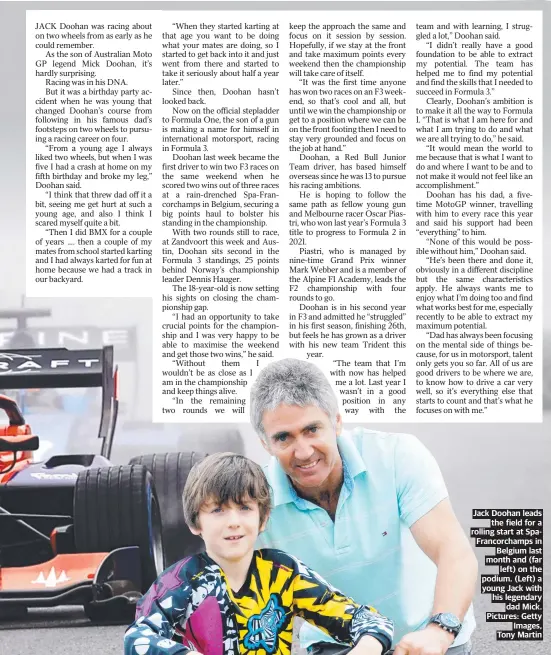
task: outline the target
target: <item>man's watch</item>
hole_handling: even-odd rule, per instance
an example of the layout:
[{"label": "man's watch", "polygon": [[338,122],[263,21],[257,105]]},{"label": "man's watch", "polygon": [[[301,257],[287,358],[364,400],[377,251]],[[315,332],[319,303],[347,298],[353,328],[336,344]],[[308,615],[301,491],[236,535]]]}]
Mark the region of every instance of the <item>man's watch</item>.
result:
[{"label": "man's watch", "polygon": [[451,613],[438,613],[431,617],[428,622],[429,624],[433,623],[437,625],[446,631],[452,633],[456,638],[459,633],[462,626],[461,622],[458,617]]}]

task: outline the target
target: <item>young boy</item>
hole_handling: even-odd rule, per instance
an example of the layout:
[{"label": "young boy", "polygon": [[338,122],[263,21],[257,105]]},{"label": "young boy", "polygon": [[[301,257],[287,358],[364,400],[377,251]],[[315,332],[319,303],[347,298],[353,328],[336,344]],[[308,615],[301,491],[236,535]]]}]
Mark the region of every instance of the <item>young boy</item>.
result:
[{"label": "young boy", "polygon": [[260,655],[291,655],[293,616],[299,616],[312,623],[340,642],[353,646],[350,652],[356,655],[380,655],[392,647],[393,623],[370,607],[359,605],[339,592],[301,562],[279,550],[254,548],[256,540],[268,520],[270,509],[270,489],[262,469],[248,458],[230,453],[219,453],[206,458],[191,470],[183,492],[184,515],[190,530],[204,539],[206,551],[177,562],[162,574],[138,604],[135,623],[125,632],[125,655],[170,655],[189,653],[208,655],[235,655],[254,652]]}]

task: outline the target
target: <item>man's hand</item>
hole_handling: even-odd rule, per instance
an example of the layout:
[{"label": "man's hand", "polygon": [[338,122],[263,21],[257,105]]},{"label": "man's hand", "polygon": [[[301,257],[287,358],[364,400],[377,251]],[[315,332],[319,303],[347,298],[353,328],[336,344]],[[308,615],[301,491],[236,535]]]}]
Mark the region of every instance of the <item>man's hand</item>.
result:
[{"label": "man's hand", "polygon": [[427,628],[406,634],[400,641],[394,651],[394,655],[444,655],[453,642],[454,638],[453,634],[446,631],[436,625],[428,625]]},{"label": "man's hand", "polygon": [[374,638],[368,635],[364,635],[358,642],[355,647],[354,647],[349,651],[349,655],[381,655],[383,648],[381,642]]}]

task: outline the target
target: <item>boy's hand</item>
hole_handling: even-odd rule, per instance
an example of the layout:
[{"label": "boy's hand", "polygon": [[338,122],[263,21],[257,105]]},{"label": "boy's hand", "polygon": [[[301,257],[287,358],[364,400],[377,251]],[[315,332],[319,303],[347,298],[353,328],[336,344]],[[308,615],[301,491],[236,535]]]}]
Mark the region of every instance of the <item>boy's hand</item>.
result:
[{"label": "boy's hand", "polygon": [[368,635],[364,635],[359,641],[349,652],[349,655],[381,655],[383,648],[381,642],[374,638]]}]

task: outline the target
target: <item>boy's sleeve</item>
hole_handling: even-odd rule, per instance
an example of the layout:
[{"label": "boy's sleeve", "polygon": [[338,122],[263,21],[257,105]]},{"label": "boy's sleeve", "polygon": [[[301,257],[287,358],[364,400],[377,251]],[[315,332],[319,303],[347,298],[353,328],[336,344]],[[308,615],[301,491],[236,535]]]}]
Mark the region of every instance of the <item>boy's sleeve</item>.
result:
[{"label": "boy's sleeve", "polygon": [[165,571],[152,586],[144,597],[139,601],[136,611],[136,620],[127,630],[124,637],[124,655],[139,655],[143,653],[150,655],[172,655],[190,653],[190,649],[173,640],[174,628],[190,606],[191,600],[191,588],[182,572],[185,561],[176,564]]},{"label": "boy's sleeve", "polygon": [[368,635],[378,640],[382,645],[384,654],[390,649],[393,637],[393,622],[380,614],[373,608],[365,605],[360,605],[344,595],[321,577],[297,559],[293,558],[296,565],[296,573],[293,586],[293,600],[295,613],[322,630],[335,639],[344,643],[356,645],[362,637]]}]

